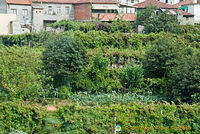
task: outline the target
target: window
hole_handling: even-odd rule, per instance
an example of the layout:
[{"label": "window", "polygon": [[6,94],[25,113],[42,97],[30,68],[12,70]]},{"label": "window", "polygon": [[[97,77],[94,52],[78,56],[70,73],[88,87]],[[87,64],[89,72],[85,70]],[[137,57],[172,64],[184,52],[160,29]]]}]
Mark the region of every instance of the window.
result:
[{"label": "window", "polygon": [[70,8],[69,7],[65,7],[65,13],[68,14],[70,13]]},{"label": "window", "polygon": [[17,14],[17,9],[11,9],[11,10],[13,14]]},{"label": "window", "polygon": [[53,14],[53,10],[52,6],[48,6],[48,14],[51,14],[49,15]]},{"label": "window", "polygon": [[136,0],[131,0],[131,3],[134,3],[135,1]]},{"label": "window", "polygon": [[135,8],[131,8],[131,13],[135,13]]},{"label": "window", "polygon": [[127,13],[131,13],[131,9],[129,8],[127,8]]},{"label": "window", "polygon": [[60,14],[61,12],[61,7],[57,7],[57,14]]},{"label": "window", "polygon": [[27,9],[23,9],[22,12],[23,16],[28,16],[28,10]]}]

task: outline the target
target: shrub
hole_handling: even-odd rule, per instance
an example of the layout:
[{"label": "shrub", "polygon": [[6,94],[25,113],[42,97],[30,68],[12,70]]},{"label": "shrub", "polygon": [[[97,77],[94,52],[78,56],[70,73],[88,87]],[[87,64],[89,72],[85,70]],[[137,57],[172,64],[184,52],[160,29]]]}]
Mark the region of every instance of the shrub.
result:
[{"label": "shrub", "polygon": [[46,114],[43,108],[36,106],[32,104],[26,104],[19,101],[13,101],[11,102],[1,102],[0,105],[0,114],[1,112],[0,119],[0,129],[1,133],[12,132],[13,130],[18,131],[29,133],[36,133],[41,131],[43,126],[43,118],[44,118]]},{"label": "shrub", "polygon": [[145,73],[146,77],[153,78],[159,78],[167,76],[167,74],[171,69],[171,68],[175,66],[178,59],[181,55],[181,50],[183,50],[184,46],[185,45],[181,43],[179,39],[172,37],[169,35],[163,35],[163,37],[161,37],[151,44],[154,44],[149,48],[147,50],[142,61],[143,62],[143,66]]},{"label": "shrub", "polygon": [[169,32],[173,32],[179,30],[178,28],[177,30],[177,26],[179,23],[177,17],[172,15],[169,15],[167,11],[165,12],[159,11],[155,11],[158,9],[154,7],[150,7],[148,8],[147,8],[137,14],[137,19],[136,21],[137,25],[143,25],[144,27],[144,32],[148,34],[152,32],[154,33],[158,33],[162,31]]},{"label": "shrub", "polygon": [[83,47],[81,43],[72,38],[70,38],[64,35],[60,35],[53,37],[53,38],[50,42],[46,44],[46,48],[44,52],[43,53],[43,58],[44,66],[45,68],[54,79],[54,86],[57,87],[61,86],[64,84],[66,84],[66,76],[69,76],[70,74],[80,70],[82,68],[87,64],[87,60],[86,51],[84,47]]},{"label": "shrub", "polygon": [[16,47],[18,46],[9,47],[1,46],[0,49],[0,89],[4,89],[9,95],[10,99],[15,99],[13,98],[20,99],[26,99],[33,100],[34,98],[39,96],[43,94],[43,86],[42,86],[44,78],[45,77],[42,68],[42,61],[41,59],[42,55],[40,50],[39,49],[24,47]]},{"label": "shrub", "polygon": [[181,101],[185,101],[191,103],[199,103],[200,101],[200,60],[200,52],[196,50],[197,51],[192,51],[190,50],[192,49],[188,50],[190,54],[185,53],[185,57],[184,55],[177,63],[177,66],[173,67],[173,68],[169,76],[170,85],[173,90],[172,91],[173,99],[176,100],[180,99]]},{"label": "shrub", "polygon": [[102,55],[99,55],[95,56],[92,62],[88,67],[84,68],[81,72],[77,72],[75,76],[74,77],[74,84],[77,90],[79,90],[91,92],[109,92],[113,90],[120,89],[121,87],[121,85],[119,77],[119,73],[117,69],[113,69],[110,67],[108,67],[109,61],[108,59],[101,56]]},{"label": "shrub", "polygon": [[122,71],[122,82],[121,82],[123,86],[123,88],[124,88],[129,91],[136,92],[141,89],[143,84],[142,85],[143,81],[143,70],[141,65],[137,65],[133,63],[132,65],[127,65]]},{"label": "shrub", "polygon": [[0,36],[0,43],[1,45],[1,41],[3,45],[8,46],[12,46],[16,45],[21,46],[41,46],[51,38],[51,35],[54,33],[43,31],[42,32],[35,34],[37,33],[28,33],[16,35],[4,35]]},{"label": "shrub", "polygon": [[105,106],[101,107],[97,106],[89,107],[84,107],[76,105],[67,105],[60,108],[56,113],[57,118],[60,120],[61,124],[60,128],[56,130],[63,132],[71,132],[75,134],[82,133],[112,133],[114,129],[113,124],[114,126],[114,115],[117,119],[116,124],[122,126],[121,133],[146,133],[153,134],[158,132],[163,133],[199,133],[199,127],[200,129],[199,121],[200,117],[199,116],[199,109],[198,105],[192,105],[184,104],[178,105],[166,103],[157,103],[159,104],[151,103],[152,104],[134,103],[134,102],[123,105],[114,104],[110,106]]}]

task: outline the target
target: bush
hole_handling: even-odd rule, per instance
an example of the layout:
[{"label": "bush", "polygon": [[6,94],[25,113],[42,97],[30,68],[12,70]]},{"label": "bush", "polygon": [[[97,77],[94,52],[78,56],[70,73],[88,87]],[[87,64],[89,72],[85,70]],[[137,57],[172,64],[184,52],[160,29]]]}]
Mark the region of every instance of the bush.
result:
[{"label": "bush", "polygon": [[124,88],[129,91],[134,92],[139,92],[137,91],[141,89],[143,84],[142,85],[143,81],[143,70],[141,65],[138,65],[134,64],[132,65],[127,65],[122,71],[122,82],[121,82],[123,86],[123,88]]},{"label": "bush", "polygon": [[3,45],[8,46],[12,46],[16,45],[21,46],[41,46],[51,38],[51,35],[54,33],[48,32],[42,31],[42,32],[35,34],[37,33],[28,33],[16,35],[4,35],[0,36],[0,43],[1,45],[1,41]]},{"label": "bush", "polygon": [[158,33],[162,31],[167,32],[174,32],[180,29],[177,28],[177,27],[179,24],[177,17],[169,14],[168,13],[167,11],[163,12],[164,11],[155,11],[158,9],[154,7],[150,7],[148,8],[147,8],[137,14],[137,18],[136,23],[138,25],[143,25],[144,27],[144,32],[148,34],[152,32],[154,33]]},{"label": "bush", "polygon": [[154,44],[149,48],[147,50],[142,61],[143,63],[143,67],[145,72],[145,76],[151,78],[159,78],[166,77],[168,72],[172,70],[170,69],[175,66],[178,59],[181,56],[183,48],[184,48],[184,44],[181,43],[179,39],[172,37],[169,35],[163,35],[163,37],[161,37],[151,44]]},{"label": "bush", "polygon": [[32,104],[25,104],[19,101],[14,101],[12,102],[1,102],[0,105],[0,114],[1,112],[0,119],[0,129],[1,133],[12,132],[13,130],[18,131],[29,133],[36,133],[41,131],[43,126],[43,118],[44,118],[46,114],[43,108],[36,106]]},{"label": "bush", "polygon": [[58,36],[54,36],[52,40],[46,44],[46,48],[44,52],[43,53],[43,60],[45,69],[54,79],[54,86],[57,87],[61,86],[66,84],[66,79],[70,79],[68,78],[67,78],[70,74],[80,70],[84,67],[87,62],[86,50],[82,45],[81,43],[72,38],[70,38],[64,35],[56,35]]},{"label": "bush", "polygon": [[24,47],[16,47],[18,46],[9,47],[1,46],[0,49],[0,89],[6,91],[7,94],[8,92],[9,98],[10,99],[25,99],[32,100],[39,96],[43,95],[43,81],[45,76],[44,74],[41,57],[42,57],[42,53],[39,49]]},{"label": "bush", "polygon": [[177,62],[177,66],[173,67],[173,68],[169,76],[169,80],[171,85],[172,90],[173,88],[172,93],[173,99],[177,101],[179,98],[181,101],[185,101],[191,103],[199,103],[200,101],[200,52],[197,50],[191,50],[192,49],[188,50],[190,54],[187,54],[188,52]]},{"label": "bush", "polygon": [[132,103],[134,102],[123,105],[114,104],[110,106],[104,106],[102,107],[98,106],[86,107],[75,105],[68,105],[60,107],[58,111],[55,113],[61,124],[57,131],[66,132],[71,132],[75,134],[82,133],[112,133],[114,129],[113,124],[114,126],[114,115],[117,119],[116,124],[122,126],[121,133],[144,133],[155,134],[156,132],[165,133],[199,133],[200,123],[199,109],[198,105],[192,105],[184,104],[178,105],[166,103],[157,103],[159,104],[151,103],[152,104]]},{"label": "bush", "polygon": [[108,59],[101,56],[102,55],[99,55],[95,56],[92,62],[88,67],[84,68],[81,72],[77,72],[75,76],[74,77],[74,84],[77,90],[79,90],[91,92],[95,93],[96,92],[109,92],[121,88],[121,85],[119,77],[119,72],[117,69],[113,69],[110,67],[108,67],[109,61]]}]

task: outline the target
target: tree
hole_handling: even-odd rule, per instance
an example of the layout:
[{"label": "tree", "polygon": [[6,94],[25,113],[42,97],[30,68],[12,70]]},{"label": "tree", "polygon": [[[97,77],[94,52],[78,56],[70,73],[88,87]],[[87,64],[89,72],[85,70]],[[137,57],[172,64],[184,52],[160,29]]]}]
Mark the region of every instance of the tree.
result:
[{"label": "tree", "polygon": [[199,50],[194,50],[190,48],[191,49],[187,49],[186,53],[184,55],[181,59],[177,61],[177,66],[173,67],[171,73],[170,71],[169,80],[173,93],[173,100],[177,100],[179,99],[182,101],[189,102],[191,103],[196,102],[196,103],[200,102],[200,54]]},{"label": "tree", "polygon": [[176,61],[177,61],[181,54],[181,50],[185,47],[181,44],[181,42],[178,43],[178,39],[177,39],[173,37],[168,34],[164,35],[163,33],[163,37],[160,38],[153,42],[152,46],[146,50],[146,54],[144,56],[142,61],[145,74],[146,77],[153,78],[161,78],[166,76],[167,74],[171,69],[173,67],[176,65]]},{"label": "tree", "polygon": [[179,23],[177,18],[175,17],[177,16],[170,15],[166,12],[168,11],[160,11],[154,7],[149,7],[138,13],[136,22],[137,26],[139,25],[143,25],[144,27],[144,32],[148,34],[149,33],[153,32],[154,33],[158,33],[162,31],[169,32],[171,32],[176,31],[177,27],[176,27]]},{"label": "tree", "polygon": [[43,53],[43,60],[45,68],[54,79],[54,86],[56,87],[65,84],[65,81],[66,77],[75,72],[80,70],[87,64],[87,60],[86,51],[85,47],[78,41],[65,35],[56,35],[50,42],[46,44],[46,49]]}]

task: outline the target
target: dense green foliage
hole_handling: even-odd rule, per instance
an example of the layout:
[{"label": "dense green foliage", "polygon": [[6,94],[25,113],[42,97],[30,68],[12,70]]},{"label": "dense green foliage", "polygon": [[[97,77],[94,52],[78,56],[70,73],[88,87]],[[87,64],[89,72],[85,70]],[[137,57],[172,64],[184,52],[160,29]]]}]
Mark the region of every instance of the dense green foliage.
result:
[{"label": "dense green foliage", "polygon": [[178,42],[178,39],[171,37],[169,36],[171,35],[164,35],[164,36],[160,38],[153,42],[151,47],[147,49],[145,55],[143,59],[143,66],[146,72],[145,71],[147,77],[159,78],[167,76],[167,73],[172,70],[170,69],[176,65],[176,62],[181,55],[183,47],[184,44],[180,44],[176,42]]},{"label": "dense green foliage", "polygon": [[125,67],[122,72],[122,82],[121,82],[123,86],[126,90],[129,89],[128,91],[131,90],[133,92],[137,92],[137,90],[139,90],[144,87],[142,87],[143,83],[142,85],[143,81],[143,70],[141,65],[132,64],[134,65],[129,65],[125,66]]},{"label": "dense green foliage", "polygon": [[158,33],[162,31],[169,32],[174,32],[178,30],[177,27],[177,26],[179,23],[177,17],[169,14],[168,14],[167,10],[166,12],[162,12],[157,9],[153,7],[149,7],[151,8],[147,8],[140,12],[138,12],[136,23],[137,26],[140,25],[144,26],[144,31],[145,33],[149,33],[153,32],[154,33]]},{"label": "dense green foliage", "polygon": [[157,103],[159,104],[152,103],[148,104],[142,103],[136,103],[132,102],[125,105],[112,104],[111,106],[81,106],[74,103],[62,102],[62,104],[58,104],[58,110],[54,112],[48,112],[44,110],[44,106],[35,106],[31,104],[23,104],[20,102],[5,102],[1,103],[0,112],[2,113],[0,116],[0,126],[1,132],[7,132],[15,130],[30,133],[70,133],[77,134],[81,133],[85,134],[92,133],[112,133],[114,129],[114,116],[117,116],[116,124],[119,124],[122,128],[121,133],[125,134],[128,133],[146,133],[153,134],[157,132],[164,133],[195,133],[195,134],[200,132],[200,117],[199,110],[200,110],[198,105],[190,105],[184,104],[178,105],[166,103]]},{"label": "dense green foliage", "polygon": [[42,82],[43,84],[44,74],[45,74],[43,69],[41,57],[42,57],[41,51],[39,49],[35,49],[27,47],[23,47],[15,46],[12,47],[0,46],[0,89],[5,94],[9,95],[9,99],[16,99],[14,98],[22,99],[26,99],[33,100],[41,95],[42,95],[43,89]]},{"label": "dense green foliage", "polygon": [[16,45],[21,46],[40,46],[45,44],[51,37],[53,33],[51,32],[47,32],[43,31],[37,34],[35,33],[28,33],[17,35],[4,35],[0,36],[0,45],[1,43],[4,44],[6,46],[12,46]]},{"label": "dense green foliage", "polygon": [[43,61],[45,70],[54,78],[55,84],[59,86],[63,84],[65,77],[66,76],[77,71],[78,71],[83,68],[86,63],[87,65],[87,60],[86,51],[84,47],[81,43],[71,38],[67,37],[63,35],[58,35],[54,37],[53,38],[50,42],[47,43],[45,47],[45,51],[43,53]]},{"label": "dense green foliage", "polygon": [[[200,133],[200,115],[199,111],[200,93],[200,50],[200,25],[187,25],[185,26],[177,25],[177,20],[172,16],[165,13],[153,13],[154,9],[148,9],[138,14],[138,18],[134,24],[126,21],[118,20],[111,23],[93,22],[74,22],[65,20],[51,25],[52,27],[64,29],[64,32],[58,33],[49,32],[29,33],[18,35],[6,35],[0,36],[0,70],[0,133],[20,134],[35,133],[71,133],[75,134],[84,133],[113,133],[114,125],[114,114],[117,118],[117,122],[122,128],[121,133],[125,134],[132,133],[148,133],[152,134],[159,133],[192,133],[196,134]],[[137,25],[141,25],[145,26],[145,34],[134,33]],[[49,110],[49,106],[54,106],[54,112]]]},{"label": "dense green foliage", "polygon": [[102,55],[97,55],[93,60],[91,64],[80,72],[77,72],[74,79],[76,89],[79,90],[91,92],[108,92],[122,88],[119,77],[119,73],[118,69],[113,69],[110,67],[108,67],[109,63],[109,61],[108,59],[101,56]]},{"label": "dense green foliage", "polygon": [[96,31],[103,31],[112,33],[113,32],[121,32],[125,33],[132,32],[133,30],[133,24],[130,22],[121,20],[117,20],[110,23],[103,23],[98,21],[92,22],[94,23],[88,22],[75,22],[66,20],[62,20],[62,21],[48,25],[53,28],[64,28],[65,31],[69,31],[71,30],[75,31],[79,30],[84,32],[87,33],[89,31],[95,30]]},{"label": "dense green foliage", "polygon": [[11,131],[18,130],[28,133],[34,133],[38,132],[42,130],[43,119],[45,116],[45,112],[43,112],[43,108],[41,107],[36,106],[32,104],[26,104],[19,101],[16,101],[12,102],[1,102],[0,105],[0,132],[3,133],[7,133]]},{"label": "dense green foliage", "polygon": [[180,99],[182,101],[186,101],[191,103],[198,102],[199,102],[200,98],[200,54],[199,49],[197,52],[193,50],[191,48],[186,52],[190,54],[184,54],[188,56],[184,57],[186,58],[182,58],[177,62],[177,66],[173,67],[173,68],[169,76],[170,77],[169,81],[170,80],[173,91],[173,95],[174,100]]}]

